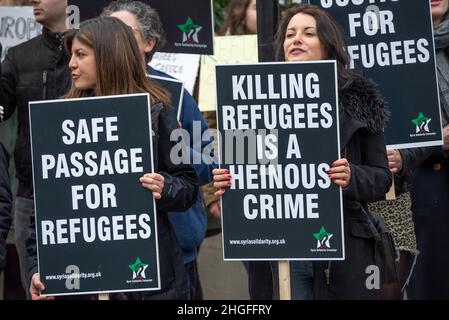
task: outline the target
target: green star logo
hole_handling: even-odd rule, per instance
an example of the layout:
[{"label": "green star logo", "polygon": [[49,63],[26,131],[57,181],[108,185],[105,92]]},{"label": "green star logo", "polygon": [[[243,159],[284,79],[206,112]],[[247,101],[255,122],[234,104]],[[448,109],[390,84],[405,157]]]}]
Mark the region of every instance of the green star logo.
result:
[{"label": "green star logo", "polygon": [[139,280],[144,279],[146,278],[145,271],[145,270],[148,266],[148,264],[144,264],[140,259],[138,256],[134,264],[128,266],[133,272],[133,280]]},{"label": "green star logo", "polygon": [[417,118],[412,120],[412,122],[416,127],[416,133],[422,133],[429,132],[429,130],[428,126],[431,120],[432,119],[427,117],[421,112],[420,112]]},{"label": "green star logo", "polygon": [[183,32],[183,43],[199,43],[198,36],[198,32],[203,28],[199,25],[196,25],[190,17],[189,16],[187,20],[184,24],[180,25],[177,25],[179,29]]},{"label": "green star logo", "polygon": [[323,226],[322,226],[319,232],[314,234],[313,235],[314,238],[317,239],[317,248],[320,249],[329,249],[330,247],[330,238],[334,235],[332,234],[327,232]]}]

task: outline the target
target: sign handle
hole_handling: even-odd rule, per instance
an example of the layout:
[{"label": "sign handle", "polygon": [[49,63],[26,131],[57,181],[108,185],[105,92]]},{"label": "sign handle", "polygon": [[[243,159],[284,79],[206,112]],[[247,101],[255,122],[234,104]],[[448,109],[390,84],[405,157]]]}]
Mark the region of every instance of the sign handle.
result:
[{"label": "sign handle", "polygon": [[279,275],[279,292],[280,300],[291,300],[291,296],[290,277],[290,268],[289,261],[279,261],[278,263]]},{"label": "sign handle", "polygon": [[110,300],[110,298],[109,293],[100,293],[98,296],[98,300]]},{"label": "sign handle", "polygon": [[386,195],[386,200],[396,200],[395,187],[394,180],[393,178],[392,184],[390,188],[390,189]]}]

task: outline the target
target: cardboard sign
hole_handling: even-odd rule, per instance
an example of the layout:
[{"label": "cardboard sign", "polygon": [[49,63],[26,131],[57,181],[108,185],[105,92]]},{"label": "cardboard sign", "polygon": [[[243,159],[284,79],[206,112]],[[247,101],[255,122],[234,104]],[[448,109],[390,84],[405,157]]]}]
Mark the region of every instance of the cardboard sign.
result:
[{"label": "cardboard sign", "polygon": [[198,71],[200,56],[192,54],[187,54],[165,53],[158,52],[154,54],[154,55],[149,65],[155,69],[170,75],[171,76],[182,81],[186,89],[189,93],[193,95],[196,80],[198,75]]},{"label": "cardboard sign", "polygon": [[214,40],[215,54],[212,56],[203,55],[201,59],[199,97],[199,104],[201,111],[216,111],[216,106],[215,81],[216,77],[215,72],[215,66],[218,64],[233,64],[254,63],[258,62],[258,58],[257,35],[243,35],[241,36],[225,36],[215,37]]},{"label": "cardboard sign", "polygon": [[23,7],[1,7],[0,14],[0,43],[3,48],[1,55],[1,61],[3,61],[9,49],[10,48],[33,38],[42,33],[42,26],[35,20],[32,6],[25,6]]}]

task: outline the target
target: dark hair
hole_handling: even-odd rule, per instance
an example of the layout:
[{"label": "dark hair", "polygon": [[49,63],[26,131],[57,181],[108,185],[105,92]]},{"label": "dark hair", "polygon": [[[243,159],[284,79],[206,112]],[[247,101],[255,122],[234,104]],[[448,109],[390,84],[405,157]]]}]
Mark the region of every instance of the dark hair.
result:
[{"label": "dark hair", "polygon": [[350,57],[346,50],[346,45],[341,28],[331,16],[325,11],[314,5],[302,4],[290,6],[284,13],[279,23],[274,42],[275,56],[276,61],[285,61],[284,49],[283,46],[288,25],[290,21],[296,14],[301,13],[314,17],[317,27],[317,35],[324,48],[327,60],[328,59],[337,61],[338,87],[341,89],[350,84],[353,78],[352,73],[348,68],[350,61]]},{"label": "dark hair", "polygon": [[[85,45],[93,49],[95,55],[97,79],[99,91],[99,95],[113,95],[137,93],[149,93],[152,103],[156,100],[162,101],[166,105],[170,105],[170,99],[169,94],[154,81],[147,77],[145,68],[134,36],[130,28],[119,19],[111,17],[101,17],[88,20],[82,23],[79,30],[70,30],[66,36],[65,43],[66,48],[71,54],[73,42],[76,39]],[[71,90],[62,98],[78,98],[94,95],[93,90],[81,90],[72,86]]]},{"label": "dark hair", "polygon": [[250,34],[250,32],[247,28],[245,24],[246,12],[252,0],[232,0],[228,6],[227,16],[225,21],[223,25],[216,33],[221,36],[229,34],[230,35],[243,35]]},{"label": "dark hair", "polygon": [[116,0],[107,5],[103,10],[100,16],[104,17],[109,16],[115,12],[122,11],[127,11],[135,16],[139,25],[140,31],[144,40],[155,40],[156,44],[151,52],[145,54],[146,62],[150,62],[154,54],[154,53],[161,49],[166,43],[164,30],[158,13],[149,5],[140,1]]}]

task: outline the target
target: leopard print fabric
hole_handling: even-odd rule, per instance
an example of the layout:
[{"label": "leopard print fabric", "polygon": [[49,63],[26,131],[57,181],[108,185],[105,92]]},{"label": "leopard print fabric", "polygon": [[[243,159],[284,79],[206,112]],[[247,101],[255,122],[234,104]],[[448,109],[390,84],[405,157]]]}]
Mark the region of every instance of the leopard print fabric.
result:
[{"label": "leopard print fabric", "polygon": [[410,193],[408,192],[400,195],[394,200],[387,200],[375,202],[368,205],[370,211],[378,212],[382,217],[392,234],[394,240],[395,246],[398,251],[407,251],[414,255],[419,253],[417,249],[414,224],[412,220],[411,203]]}]

